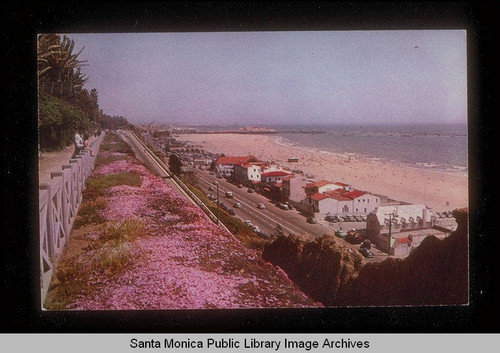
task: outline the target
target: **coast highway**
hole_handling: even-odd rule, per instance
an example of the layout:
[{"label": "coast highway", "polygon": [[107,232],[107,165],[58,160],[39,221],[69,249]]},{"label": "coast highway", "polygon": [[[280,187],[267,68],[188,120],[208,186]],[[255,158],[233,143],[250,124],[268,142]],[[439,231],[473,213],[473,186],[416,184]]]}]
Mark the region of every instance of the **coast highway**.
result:
[{"label": "coast highway", "polygon": [[[283,210],[278,207],[266,197],[256,192],[252,193],[248,193],[246,187],[241,188],[222,178],[218,178],[214,175],[210,174],[207,170],[201,170],[196,168],[192,168],[198,181],[198,186],[206,195],[211,194],[216,197],[217,194],[215,181],[219,184],[219,202],[223,203],[232,208],[235,212],[235,216],[239,218],[243,221],[249,221],[267,235],[273,234],[278,224],[280,224],[285,234],[290,234],[303,235],[313,239],[324,234],[334,235],[335,229],[320,223],[316,224],[311,224],[307,222],[305,217],[296,210]],[[119,131],[125,142],[129,143],[137,157],[154,173],[164,178],[166,182],[181,194],[187,196],[184,191],[171,179],[165,178],[169,176],[168,171],[158,165],[151,155],[130,131],[122,130]],[[387,255],[373,249],[374,257],[369,259],[363,259],[368,262],[377,262],[386,259]],[[349,243],[344,240],[338,239],[345,245],[354,250],[358,250],[360,245],[354,245]],[[226,190],[233,193],[233,197],[229,198],[225,197]],[[241,205],[240,209],[234,208],[233,204],[238,201]],[[256,206],[259,204],[264,204],[265,208],[261,209]],[[209,190],[210,185],[214,191]],[[188,196],[187,198],[194,203]]]}]

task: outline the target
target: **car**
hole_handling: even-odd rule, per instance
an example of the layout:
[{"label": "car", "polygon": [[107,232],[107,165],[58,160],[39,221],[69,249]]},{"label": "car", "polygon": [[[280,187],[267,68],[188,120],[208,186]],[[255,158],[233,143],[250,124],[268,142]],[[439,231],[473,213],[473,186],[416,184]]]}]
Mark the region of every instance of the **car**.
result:
[{"label": "car", "polygon": [[343,231],[341,230],[337,230],[335,233],[336,236],[340,238],[346,238],[347,234]]},{"label": "car", "polygon": [[249,226],[252,226],[252,222],[249,220],[245,220],[244,223]]},{"label": "car", "polygon": [[253,189],[249,188],[247,189],[247,193],[252,193],[255,191]]},{"label": "car", "polygon": [[331,215],[325,217],[325,221],[332,222],[336,222],[335,218],[333,217],[335,216],[329,216]]},{"label": "car", "polygon": [[287,205],[289,210],[294,210],[294,206],[289,202],[285,204]]},{"label": "car", "polygon": [[364,239],[360,247],[361,248],[371,249],[371,241],[368,239]]},{"label": "car", "polygon": [[259,203],[257,206],[257,208],[261,209],[265,209],[265,205],[263,203]]},{"label": "car", "polygon": [[242,184],[238,184],[238,188],[243,188],[243,185]]},{"label": "car", "polygon": [[307,220],[308,223],[312,224],[316,224],[317,222],[314,217],[308,217]]},{"label": "car", "polygon": [[359,252],[365,257],[367,258],[371,258],[373,257],[373,253],[367,248],[360,248]]},{"label": "car", "polygon": [[279,205],[280,209],[285,210],[289,210],[289,209],[288,205],[284,204],[281,204]]},{"label": "car", "polygon": [[230,215],[234,216],[235,215],[235,211],[231,208],[229,208],[226,210]]},{"label": "car", "polygon": [[210,186],[209,185],[208,190],[213,192],[214,191],[215,191],[214,187]]},{"label": "car", "polygon": [[359,244],[363,241],[363,237],[357,232],[355,231],[348,231],[345,240],[346,238],[346,241],[352,244]]},{"label": "car", "polygon": [[225,193],[225,197],[228,198],[233,198],[233,192],[230,191],[226,191]]},{"label": "car", "polygon": [[241,204],[239,202],[235,202],[233,205],[234,208],[240,209],[241,208]]},{"label": "car", "polygon": [[255,233],[259,233],[260,231],[260,230],[257,226],[253,226],[251,227],[252,229]]}]

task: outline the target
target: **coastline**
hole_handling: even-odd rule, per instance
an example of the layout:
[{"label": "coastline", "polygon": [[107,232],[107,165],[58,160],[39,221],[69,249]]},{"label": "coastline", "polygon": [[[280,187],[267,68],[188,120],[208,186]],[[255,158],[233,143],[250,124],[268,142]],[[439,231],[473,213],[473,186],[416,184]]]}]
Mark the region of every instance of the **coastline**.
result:
[{"label": "coastline", "polygon": [[[301,170],[312,178],[347,183],[357,189],[386,196],[394,200],[426,205],[434,211],[448,211],[457,208],[468,207],[468,176],[461,174],[456,174],[399,165],[385,161],[380,161],[360,159],[349,153],[344,154],[286,145],[276,141],[276,137],[268,135],[210,134],[192,134],[175,137],[181,140],[188,141],[208,151],[232,156],[247,155],[254,155],[258,160],[279,162],[286,167]],[[287,163],[288,157],[298,157],[298,162]]]}]

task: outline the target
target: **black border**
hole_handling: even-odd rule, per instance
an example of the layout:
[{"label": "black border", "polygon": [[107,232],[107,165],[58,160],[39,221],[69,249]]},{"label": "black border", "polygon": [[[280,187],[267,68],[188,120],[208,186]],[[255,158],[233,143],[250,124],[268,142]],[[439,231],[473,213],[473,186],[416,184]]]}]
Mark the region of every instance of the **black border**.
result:
[{"label": "black border", "polygon": [[[498,114],[498,11],[494,3],[442,2],[434,3],[296,2],[188,3],[184,2],[140,3],[40,3],[2,2],[2,98],[2,175],[4,179],[2,201],[4,231],[0,233],[1,262],[0,333],[174,333],[178,332],[257,333],[500,333],[498,297],[498,239],[493,232],[495,185],[496,147],[493,140]],[[354,308],[249,310],[104,312],[39,312],[38,273],[37,201],[38,189],[37,158],[36,37],[36,33],[206,31],[309,30],[379,30],[383,29],[466,29],[468,34],[469,61],[470,217],[471,301],[469,306],[453,307],[376,308]]]}]

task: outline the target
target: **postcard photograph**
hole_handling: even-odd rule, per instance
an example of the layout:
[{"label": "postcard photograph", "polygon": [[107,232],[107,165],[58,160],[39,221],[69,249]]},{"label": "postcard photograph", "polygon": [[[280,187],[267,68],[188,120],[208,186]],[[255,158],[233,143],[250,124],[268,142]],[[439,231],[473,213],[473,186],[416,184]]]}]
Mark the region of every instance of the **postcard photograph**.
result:
[{"label": "postcard photograph", "polygon": [[79,311],[339,308],[469,306],[469,177],[468,138],[467,31],[460,29],[425,30],[241,31],[110,33],[41,33],[37,35],[40,286],[41,311]]}]

